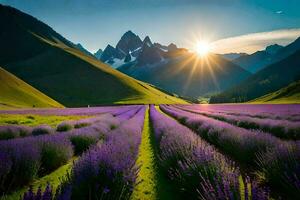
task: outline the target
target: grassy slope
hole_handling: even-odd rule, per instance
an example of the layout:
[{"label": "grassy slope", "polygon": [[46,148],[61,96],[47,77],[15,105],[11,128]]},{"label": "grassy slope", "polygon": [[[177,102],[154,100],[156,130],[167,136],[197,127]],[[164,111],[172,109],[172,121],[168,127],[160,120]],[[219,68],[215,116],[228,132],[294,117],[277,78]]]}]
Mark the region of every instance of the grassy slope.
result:
[{"label": "grassy slope", "polygon": [[0,66],[0,104],[0,108],[19,107],[63,107],[62,105],[47,96],[29,85],[15,76],[11,74],[2,68]]},{"label": "grassy slope", "polygon": [[[166,94],[156,89],[145,83],[141,82],[121,73],[105,64],[92,57],[86,55],[76,49],[67,46],[59,42],[56,43],[36,35],[33,36],[49,47],[49,51],[44,54],[36,56],[28,60],[11,64],[8,69],[13,71],[19,76],[26,80],[31,84],[55,99],[67,106],[79,106],[88,105],[111,104],[115,103],[120,104],[137,104],[160,103],[186,103],[183,100]],[[31,66],[31,74],[25,69]],[[51,68],[43,64],[47,62]]]},{"label": "grassy slope", "polygon": [[299,105],[300,101],[300,81],[297,81],[277,91],[268,94],[253,100],[248,103],[274,103],[278,104],[298,103]]},{"label": "grassy slope", "polygon": [[107,102],[105,99],[102,103],[131,104],[148,104],[177,103],[186,103],[185,101],[175,97],[168,95],[153,87],[148,84],[134,79],[124,74],[97,60],[92,57],[86,55],[76,49],[70,48],[61,44],[54,43],[47,41],[50,44],[59,48],[63,49],[70,54],[75,56],[79,58],[97,69],[99,69],[106,74],[111,76],[110,78],[114,79],[117,81],[125,88],[129,91],[130,95],[125,94],[125,91],[114,91],[114,88],[110,88],[108,83],[103,89],[106,91],[111,90],[112,92],[110,93],[111,97],[107,97],[110,99],[115,99],[115,95],[119,93],[127,97],[121,97],[118,99]]},{"label": "grassy slope", "polygon": [[[144,83],[140,82],[121,73],[94,58],[83,53],[76,48],[67,40],[48,26],[35,18],[10,7],[0,5],[0,25],[5,31],[0,37],[0,64],[8,71],[12,73],[48,96],[69,107],[119,103],[128,103],[132,104],[141,103],[185,103],[182,100],[165,94]],[[17,46],[19,48],[11,48]]]},{"label": "grassy slope", "polygon": [[180,103],[187,103],[187,102],[183,100],[173,96],[167,94],[157,89],[146,83],[139,81],[128,76],[106,65],[91,57],[85,55],[79,51],[75,49],[67,48],[66,51],[81,58],[95,67],[107,73],[111,74],[119,80],[123,84],[130,87],[131,89],[135,91],[136,94],[125,98],[122,98],[118,100],[113,102],[114,103],[121,104],[125,103],[134,104],[153,104]]}]

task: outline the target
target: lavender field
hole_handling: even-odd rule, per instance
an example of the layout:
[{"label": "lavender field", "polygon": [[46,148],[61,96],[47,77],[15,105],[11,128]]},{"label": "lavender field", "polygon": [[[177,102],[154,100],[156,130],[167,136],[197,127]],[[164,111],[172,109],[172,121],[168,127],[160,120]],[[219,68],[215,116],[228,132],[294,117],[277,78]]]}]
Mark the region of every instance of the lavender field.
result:
[{"label": "lavender field", "polygon": [[0,185],[1,199],[45,200],[90,199],[199,199],[207,200],[222,199],[238,200],[298,199],[300,194],[300,105],[198,105],[169,105],[149,106],[139,105],[84,108],[0,110],[0,114],[9,116],[22,115],[55,117],[56,116],[76,116],[80,117],[61,121],[54,127],[47,124],[32,126],[13,124],[0,125]]}]

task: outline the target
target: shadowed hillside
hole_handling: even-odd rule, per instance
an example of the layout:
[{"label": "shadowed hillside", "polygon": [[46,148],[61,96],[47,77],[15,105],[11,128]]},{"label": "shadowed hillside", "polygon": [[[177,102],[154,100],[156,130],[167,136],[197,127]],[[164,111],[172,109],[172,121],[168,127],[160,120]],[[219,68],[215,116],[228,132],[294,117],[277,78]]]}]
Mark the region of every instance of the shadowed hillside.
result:
[{"label": "shadowed hillside", "polygon": [[294,53],[299,50],[300,50],[300,38],[297,38],[297,39],[288,45],[286,46],[281,46],[277,44],[271,45],[266,47],[265,50],[255,52],[255,53],[248,55],[243,55],[233,60],[232,61],[245,69],[253,73],[257,72],[267,66],[280,61],[286,58]]},{"label": "shadowed hillside", "polygon": [[251,76],[240,84],[222,93],[211,98],[210,103],[224,103],[244,102],[249,101],[280,89],[286,86],[295,81],[299,80],[300,76],[300,50],[283,60],[274,64],[270,65],[262,70]]},{"label": "shadowed hillside", "polygon": [[268,94],[253,100],[254,101],[250,101],[250,103],[279,103],[277,104],[284,103],[300,103],[300,81],[297,81],[275,92],[271,93]]},{"label": "shadowed hillside", "polygon": [[80,106],[119,103],[179,103],[184,101],[161,92],[144,83],[135,80],[113,69],[92,57],[85,54],[78,50],[74,45],[45,24],[32,17],[13,8],[0,5],[0,24],[1,28],[0,33],[0,56],[0,64],[8,71],[12,73],[47,95],[66,106]]},{"label": "shadowed hillside", "polygon": [[0,66],[0,108],[7,108],[16,107],[14,108],[23,107],[63,107],[62,105],[50,98],[21,80],[16,77],[3,69]]}]

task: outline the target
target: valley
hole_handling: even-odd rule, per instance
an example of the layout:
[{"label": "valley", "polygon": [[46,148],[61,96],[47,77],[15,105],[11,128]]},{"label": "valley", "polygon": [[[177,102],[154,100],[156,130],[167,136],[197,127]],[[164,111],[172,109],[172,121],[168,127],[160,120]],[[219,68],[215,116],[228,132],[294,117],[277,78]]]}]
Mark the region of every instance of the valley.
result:
[{"label": "valley", "polygon": [[0,200],[181,200],[296,200],[300,195],[300,30],[300,16],[294,1],[287,3],[269,1],[199,1],[155,0],[143,1],[133,0],[65,1],[49,0],[37,1],[0,1]]}]

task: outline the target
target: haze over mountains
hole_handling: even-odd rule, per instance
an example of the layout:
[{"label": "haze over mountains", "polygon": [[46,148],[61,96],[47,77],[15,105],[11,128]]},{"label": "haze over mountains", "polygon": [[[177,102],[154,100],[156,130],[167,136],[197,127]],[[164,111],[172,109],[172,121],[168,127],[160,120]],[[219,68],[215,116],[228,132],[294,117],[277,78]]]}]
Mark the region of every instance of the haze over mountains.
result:
[{"label": "haze over mountains", "polygon": [[242,56],[245,56],[249,54],[243,53],[228,53],[226,54],[220,54],[221,56],[230,61],[234,60]]},{"label": "haze over mountains", "polygon": [[[220,96],[214,95],[210,102],[244,102],[280,89],[297,80],[299,75],[299,56],[289,57],[300,49],[300,38],[285,47],[276,44],[268,46],[265,50],[256,52],[250,55],[242,53],[235,53],[220,55],[211,54],[206,58],[202,58],[184,48],[179,48],[174,44],[167,46],[152,42],[148,36],[142,41],[138,36],[130,31],[127,31],[121,38],[116,47],[108,45],[102,55],[101,59],[120,71],[142,81],[148,82],[167,91],[188,97],[195,98],[206,95],[209,96],[213,94],[221,92]],[[226,98],[222,97],[230,93],[232,97]],[[282,61],[279,65],[275,63]],[[122,43],[122,49],[119,48]],[[252,76],[249,72],[253,73]]]},{"label": "haze over mountains", "polygon": [[[229,102],[233,103],[238,102],[245,102],[259,97],[275,91],[287,86],[292,83],[296,81],[300,80],[300,48],[298,51],[282,60],[273,64],[269,65],[253,75],[246,79],[241,83],[225,91],[218,95],[212,97],[210,100],[211,103],[220,103]],[[295,42],[299,42],[298,38]],[[292,42],[291,46],[295,45]]]},{"label": "haze over mountains", "polygon": [[239,65],[245,69],[253,73],[257,72],[267,66],[283,59],[294,53],[299,49],[300,49],[300,38],[299,38],[290,44],[284,47],[277,44],[271,45],[267,47],[266,48],[266,49],[262,51],[258,51],[250,55],[243,55],[231,61]]},{"label": "haze over mountains", "polygon": [[[0,72],[12,78],[6,80],[16,80],[21,85],[25,85],[21,97],[27,90],[31,100],[25,106],[36,106],[40,107],[51,106],[81,106],[120,103],[186,103],[178,95],[187,99],[197,99],[202,96],[212,96],[210,103],[237,102],[245,102],[279,90],[300,79],[300,38],[285,47],[276,44],[269,46],[264,50],[250,55],[241,53],[236,53],[221,55],[211,53],[203,57],[184,48],[178,48],[175,44],[163,45],[152,41],[148,35],[143,40],[137,35],[131,31],[127,31],[120,39],[115,47],[108,45],[103,51],[99,49],[95,54],[91,53],[80,44],[75,44],[68,40],[44,23],[35,18],[9,6],[0,5],[0,56],[0,66],[4,69]],[[0,91],[7,91],[2,88],[12,88],[16,86],[7,82],[7,87],[2,84]],[[8,97],[0,103],[9,105]]]},{"label": "haze over mountains", "polygon": [[4,6],[0,5],[0,24],[1,28],[0,33],[0,65],[9,72],[21,79],[48,96],[66,106],[81,106],[105,104],[120,103],[163,103],[185,102],[174,97],[168,95],[144,83],[129,77],[115,70],[91,56],[81,52],[75,45],[56,32],[50,27],[37,19],[18,10],[8,6]]},{"label": "haze over mountains", "polygon": [[251,74],[240,67],[218,55],[211,55],[209,59],[201,58],[197,55],[183,48],[178,48],[174,43],[167,46],[152,42],[148,35],[143,41],[137,35],[130,31],[127,31],[121,38],[115,48],[109,45],[105,48],[101,57],[101,60],[111,65],[120,71],[137,79],[147,82],[172,93],[193,98],[197,98],[202,95],[219,92],[236,84],[243,80]]}]

